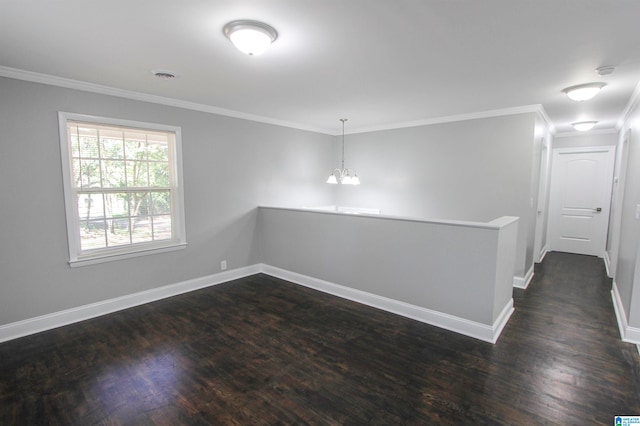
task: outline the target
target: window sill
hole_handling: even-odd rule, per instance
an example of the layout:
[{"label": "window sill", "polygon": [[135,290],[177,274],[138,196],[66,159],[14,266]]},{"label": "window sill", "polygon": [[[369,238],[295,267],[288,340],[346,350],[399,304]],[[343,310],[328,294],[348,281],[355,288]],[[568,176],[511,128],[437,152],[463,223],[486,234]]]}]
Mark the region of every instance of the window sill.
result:
[{"label": "window sill", "polygon": [[187,243],[177,243],[165,246],[141,248],[134,251],[129,251],[121,253],[102,254],[85,257],[68,261],[69,265],[73,268],[108,262],[143,256],[179,250],[186,248]]}]

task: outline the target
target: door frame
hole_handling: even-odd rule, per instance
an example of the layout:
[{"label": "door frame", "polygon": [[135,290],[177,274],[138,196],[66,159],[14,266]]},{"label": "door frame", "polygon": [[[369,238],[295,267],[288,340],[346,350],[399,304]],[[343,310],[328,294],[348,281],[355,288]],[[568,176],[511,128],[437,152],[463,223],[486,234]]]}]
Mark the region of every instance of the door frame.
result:
[{"label": "door frame", "polygon": [[539,170],[539,181],[537,198],[536,213],[535,221],[536,225],[534,237],[534,263],[540,263],[546,254],[548,246],[548,199],[550,187],[552,149],[551,144],[547,137],[543,137],[541,141],[540,161]]},{"label": "door frame", "polygon": [[618,146],[621,150],[616,152],[616,164],[617,168],[614,172],[614,177],[610,218],[609,225],[609,234],[607,244],[607,251],[605,259],[605,264],[608,276],[612,279],[616,274],[620,237],[620,232],[624,194],[628,164],[628,156],[632,135],[632,130],[628,129],[623,135],[619,136]]}]

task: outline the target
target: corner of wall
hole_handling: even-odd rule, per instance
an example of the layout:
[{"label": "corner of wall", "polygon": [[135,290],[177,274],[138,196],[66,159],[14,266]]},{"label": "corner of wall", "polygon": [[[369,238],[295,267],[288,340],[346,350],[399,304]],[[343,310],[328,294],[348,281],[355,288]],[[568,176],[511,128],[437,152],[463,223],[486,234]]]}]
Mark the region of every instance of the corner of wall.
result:
[{"label": "corner of wall", "polygon": [[528,286],[532,280],[534,275],[534,266],[532,265],[527,271],[525,275],[522,277],[518,276],[514,276],[513,284],[513,288],[514,287],[522,289],[527,289]]}]

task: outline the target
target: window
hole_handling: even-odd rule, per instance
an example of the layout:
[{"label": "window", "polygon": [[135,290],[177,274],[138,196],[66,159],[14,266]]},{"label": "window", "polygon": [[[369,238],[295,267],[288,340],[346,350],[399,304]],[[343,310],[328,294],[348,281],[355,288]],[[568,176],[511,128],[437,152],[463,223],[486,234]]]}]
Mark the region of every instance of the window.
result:
[{"label": "window", "polygon": [[70,261],[71,267],[181,248],[186,245],[184,223],[181,163],[181,133],[178,127],[128,121],[60,112],[59,119]]}]

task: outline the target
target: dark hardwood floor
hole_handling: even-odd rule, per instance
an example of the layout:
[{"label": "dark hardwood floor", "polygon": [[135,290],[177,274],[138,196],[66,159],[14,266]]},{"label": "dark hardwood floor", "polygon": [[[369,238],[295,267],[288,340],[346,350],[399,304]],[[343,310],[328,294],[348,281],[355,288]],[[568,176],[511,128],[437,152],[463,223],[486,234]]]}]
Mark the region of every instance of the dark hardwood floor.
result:
[{"label": "dark hardwood floor", "polygon": [[498,424],[521,425],[544,424],[613,424],[614,414],[640,414],[640,358],[634,345],[621,342],[610,297],[611,281],[606,278],[602,259],[551,252],[539,266],[528,290],[515,290],[515,311],[496,346],[262,275],[258,275],[0,344],[0,425],[59,424],[256,424]]}]

